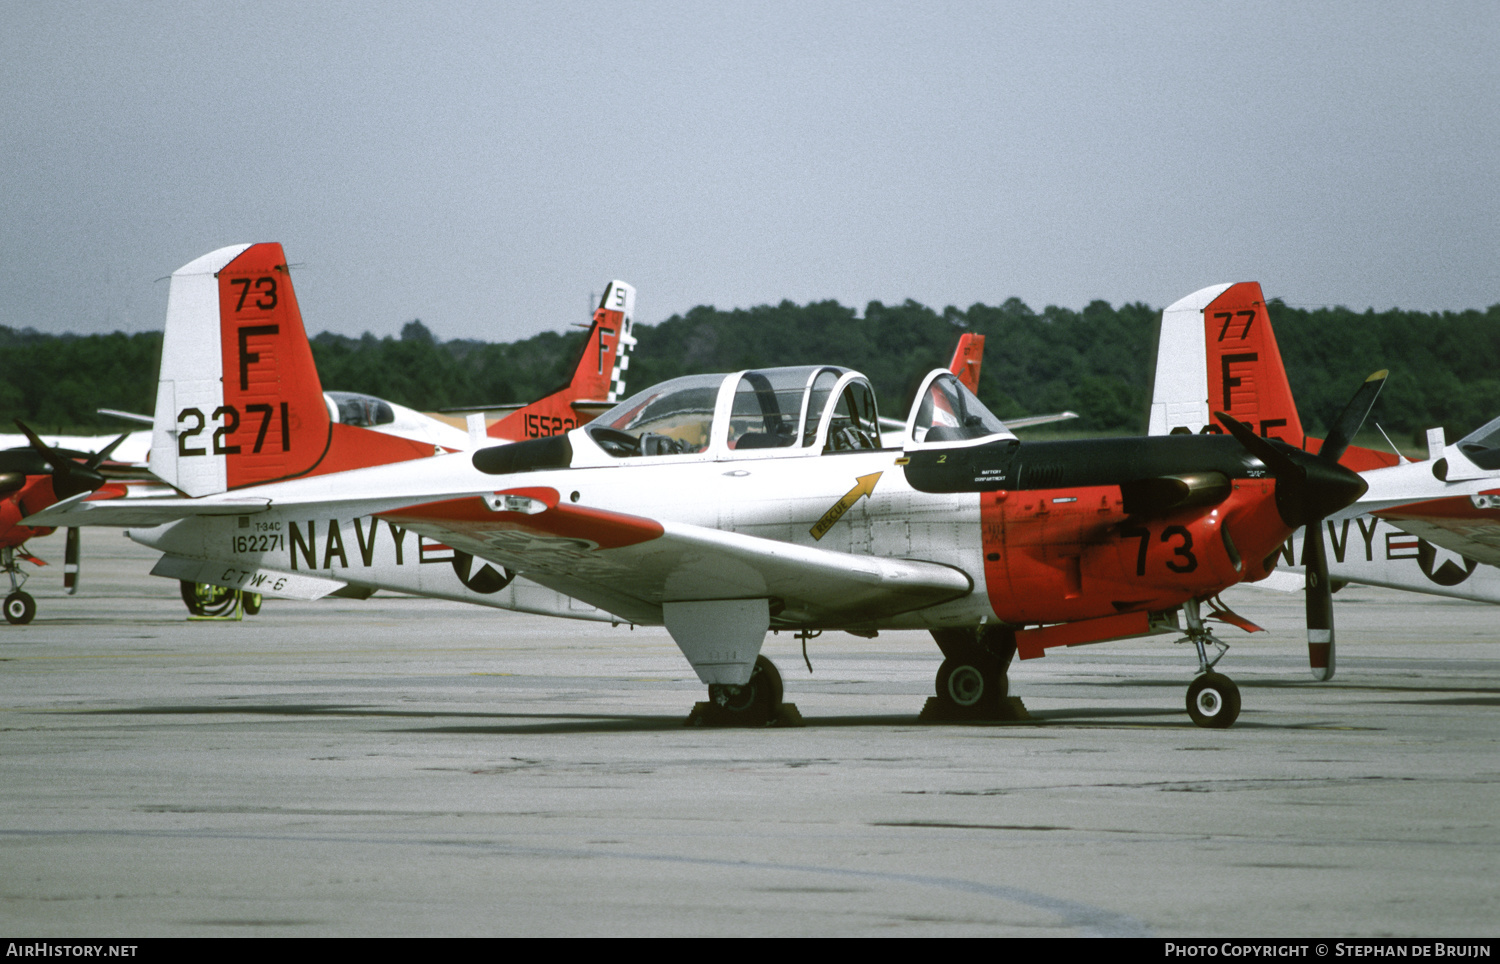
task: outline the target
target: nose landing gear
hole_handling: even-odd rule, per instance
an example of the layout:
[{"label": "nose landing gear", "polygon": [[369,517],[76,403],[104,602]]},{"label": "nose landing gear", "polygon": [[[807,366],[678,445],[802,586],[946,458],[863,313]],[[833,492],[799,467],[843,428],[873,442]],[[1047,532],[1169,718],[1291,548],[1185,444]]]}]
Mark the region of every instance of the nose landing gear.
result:
[{"label": "nose landing gear", "polygon": [[[1241,699],[1238,687],[1229,677],[1212,671],[1229,647],[1204,626],[1201,616],[1199,600],[1195,599],[1185,602],[1183,608],[1188,627],[1183,641],[1192,643],[1196,649],[1200,666],[1200,674],[1187,689],[1186,704],[1190,718],[1197,726],[1208,728],[1227,728],[1235,722],[1241,710]],[[1208,658],[1206,645],[1214,645],[1218,651],[1212,659]]]},{"label": "nose landing gear", "polygon": [[13,625],[25,625],[33,620],[36,610],[36,605],[33,597],[21,589],[28,577],[16,560],[14,547],[0,548],[0,571],[4,571],[9,578],[11,593],[4,598],[3,608],[6,621]]}]

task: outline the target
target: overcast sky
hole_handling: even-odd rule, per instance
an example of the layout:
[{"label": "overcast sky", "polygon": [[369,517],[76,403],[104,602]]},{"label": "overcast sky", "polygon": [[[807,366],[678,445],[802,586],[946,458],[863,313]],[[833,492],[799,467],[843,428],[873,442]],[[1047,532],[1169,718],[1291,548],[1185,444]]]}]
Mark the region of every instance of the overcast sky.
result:
[{"label": "overcast sky", "polygon": [[309,331],[390,334],[417,316],[439,337],[509,340],[587,320],[588,297],[613,276],[638,286],[638,321],[654,323],[701,303],[730,309],[783,300],[918,301],[938,308],[1019,297],[1034,307],[1141,301],[1159,307],[1210,283],[1255,279],[1288,303],[1463,310],[1500,301],[1500,2],[1092,3],[685,3],[66,3],[0,0],[0,324],[55,332],[159,329],[171,271],[215,247],[258,240],[284,243]]}]

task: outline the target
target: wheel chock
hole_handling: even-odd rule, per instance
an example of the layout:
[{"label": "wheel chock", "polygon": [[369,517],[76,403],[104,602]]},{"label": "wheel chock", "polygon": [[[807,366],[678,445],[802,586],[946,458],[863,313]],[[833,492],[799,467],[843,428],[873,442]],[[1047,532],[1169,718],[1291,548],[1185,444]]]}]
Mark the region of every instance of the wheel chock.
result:
[{"label": "wheel chock", "polygon": [[684,726],[722,728],[799,727],[806,725],[795,703],[781,703],[771,720],[751,722],[740,718],[709,700],[696,703],[684,722]]},{"label": "wheel chock", "polygon": [[977,711],[970,709],[961,709],[937,697],[929,697],[918,717],[919,721],[927,723],[972,723],[1009,722],[1013,723],[1034,722],[1020,697],[1008,697],[992,711]]}]

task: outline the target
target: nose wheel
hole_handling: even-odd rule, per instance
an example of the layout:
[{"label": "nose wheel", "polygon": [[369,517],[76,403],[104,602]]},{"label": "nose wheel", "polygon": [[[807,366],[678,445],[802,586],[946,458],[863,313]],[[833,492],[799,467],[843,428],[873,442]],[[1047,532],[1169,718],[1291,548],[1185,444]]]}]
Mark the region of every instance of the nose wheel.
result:
[{"label": "nose wheel", "polygon": [[1241,707],[1240,693],[1236,684],[1224,675],[1210,672],[1197,677],[1189,687],[1186,700],[1187,710],[1195,725],[1207,728],[1226,728],[1232,725],[1238,717]]},{"label": "nose wheel", "polygon": [[5,597],[4,604],[4,613],[6,621],[14,625],[25,625],[33,620],[36,610],[35,600],[26,592],[17,590]]},{"label": "nose wheel", "polygon": [[[1178,642],[1190,642],[1195,646],[1199,662],[1200,674],[1189,686],[1186,696],[1186,706],[1190,717],[1197,726],[1208,728],[1227,728],[1235,722],[1241,710],[1241,699],[1238,687],[1228,676],[1212,671],[1215,665],[1228,649],[1228,645],[1217,638],[1202,622],[1199,600],[1187,601],[1183,607],[1188,627],[1185,638]],[[1210,644],[1219,650],[1211,660],[1206,653]]]},{"label": "nose wheel", "polygon": [[36,605],[33,597],[21,589],[28,577],[18,564],[14,547],[2,547],[0,551],[0,572],[4,572],[9,579],[11,591],[4,599],[3,608],[6,621],[13,625],[25,625],[33,620],[36,610]]}]

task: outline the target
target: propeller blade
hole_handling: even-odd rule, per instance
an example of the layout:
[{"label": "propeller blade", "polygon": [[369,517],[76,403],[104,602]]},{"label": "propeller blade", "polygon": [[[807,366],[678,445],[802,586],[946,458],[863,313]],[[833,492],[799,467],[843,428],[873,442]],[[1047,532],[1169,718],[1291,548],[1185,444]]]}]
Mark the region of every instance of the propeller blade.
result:
[{"label": "propeller blade", "polygon": [[18,426],[27,438],[33,449],[40,454],[50,467],[56,470],[61,459],[31,429],[18,419],[13,419],[14,423]]},{"label": "propeller blade", "polygon": [[1312,674],[1316,680],[1327,681],[1335,675],[1335,643],[1331,593],[1323,528],[1323,521],[1320,519],[1306,527],[1303,560],[1305,571],[1305,599],[1309,662]]},{"label": "propeller blade", "polygon": [[80,530],[76,527],[69,527],[66,531],[64,574],[64,587],[69,596],[77,593],[80,570]]},{"label": "propeller blade", "polygon": [[1306,474],[1290,457],[1273,446],[1270,440],[1257,435],[1250,426],[1222,412],[1214,412],[1215,416],[1248,451],[1265,464],[1268,470],[1279,480],[1285,477],[1294,477]]},{"label": "propeller blade", "polygon": [[1333,425],[1329,435],[1324,441],[1319,454],[1336,462],[1341,458],[1354,436],[1359,431],[1372,408],[1388,376],[1388,370],[1381,370],[1369,376],[1357,391]]},{"label": "propeller blade", "polygon": [[[97,471],[94,463],[81,465],[62,450],[50,448],[27,426],[16,418],[15,423],[27,437],[32,446],[52,469],[52,489],[58,499],[64,499],[85,492],[97,490],[107,480]],[[105,449],[103,454],[107,455],[123,440],[124,435]]]},{"label": "propeller blade", "polygon": [[122,434],[103,449],[88,459],[85,466],[90,469],[97,469],[100,464],[108,459],[119,445],[128,438],[131,433],[127,432]]},{"label": "propeller blade", "polygon": [[1222,412],[1214,414],[1238,442],[1252,455],[1262,462],[1277,481],[1275,497],[1278,514],[1289,527],[1303,526],[1309,516],[1305,509],[1308,469],[1294,461],[1291,455],[1275,447],[1270,440],[1257,435],[1251,427]]}]

